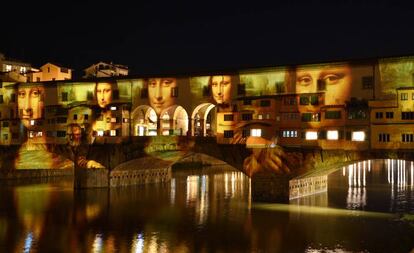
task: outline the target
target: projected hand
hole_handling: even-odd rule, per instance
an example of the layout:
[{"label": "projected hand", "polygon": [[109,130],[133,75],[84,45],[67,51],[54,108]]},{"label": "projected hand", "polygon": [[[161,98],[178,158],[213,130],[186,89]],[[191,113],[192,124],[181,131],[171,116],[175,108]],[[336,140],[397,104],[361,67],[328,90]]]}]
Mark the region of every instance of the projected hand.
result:
[{"label": "projected hand", "polygon": [[86,167],[89,168],[105,168],[103,165],[93,160],[89,160],[87,163]]}]

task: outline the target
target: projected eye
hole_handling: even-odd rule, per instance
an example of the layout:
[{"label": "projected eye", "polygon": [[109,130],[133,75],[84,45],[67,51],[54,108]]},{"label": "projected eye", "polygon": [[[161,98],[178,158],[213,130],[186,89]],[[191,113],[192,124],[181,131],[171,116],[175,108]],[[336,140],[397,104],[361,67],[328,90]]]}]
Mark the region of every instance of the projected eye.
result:
[{"label": "projected eye", "polygon": [[212,82],[212,86],[215,87],[219,86],[218,85],[218,83],[216,82]]},{"label": "projected eye", "polygon": [[38,97],[40,95],[40,91],[38,90],[34,90],[31,92],[31,96],[34,97]]},{"label": "projected eye", "polygon": [[26,94],[25,91],[19,91],[18,94],[19,98],[24,98]]},{"label": "projected eye", "polygon": [[155,81],[150,81],[149,84],[149,86],[154,88],[155,86],[156,88],[157,82]]},{"label": "projected eye", "polygon": [[224,81],[223,80],[222,85],[226,86],[230,84],[230,82],[228,81]]},{"label": "projected eye", "polygon": [[325,83],[329,85],[330,83],[330,85],[337,84],[343,77],[343,75],[339,74],[328,74],[323,77],[323,80],[325,80]]},{"label": "projected eye", "polygon": [[299,77],[297,80],[297,85],[306,86],[310,85],[312,82],[312,78],[309,76],[301,76],[303,77]]},{"label": "projected eye", "polygon": [[173,80],[171,79],[164,79],[162,83],[163,85],[163,86],[167,87],[171,85],[173,82]]}]

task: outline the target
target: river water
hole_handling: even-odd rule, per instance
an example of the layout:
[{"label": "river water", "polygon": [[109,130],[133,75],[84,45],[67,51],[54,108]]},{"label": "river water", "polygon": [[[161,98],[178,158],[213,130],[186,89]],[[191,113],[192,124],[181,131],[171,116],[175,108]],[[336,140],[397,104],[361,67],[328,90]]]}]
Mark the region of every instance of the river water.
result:
[{"label": "river water", "polygon": [[237,171],[224,168],[209,168],[174,172],[171,182],[164,184],[106,189],[93,189],[74,191],[70,178],[27,183],[4,182],[0,189],[0,252],[410,252],[414,247],[414,221],[410,220],[414,215],[414,194],[413,163],[395,160],[373,160],[342,167],[328,177],[328,192],[291,201],[290,205],[280,204],[252,203],[250,196],[251,191],[249,178]]}]

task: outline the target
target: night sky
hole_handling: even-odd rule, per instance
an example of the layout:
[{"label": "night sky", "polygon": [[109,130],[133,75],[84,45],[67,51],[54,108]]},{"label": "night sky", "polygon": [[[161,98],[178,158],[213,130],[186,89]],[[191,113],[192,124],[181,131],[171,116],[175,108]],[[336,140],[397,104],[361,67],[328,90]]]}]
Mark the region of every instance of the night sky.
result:
[{"label": "night sky", "polygon": [[17,1],[2,9],[2,26],[0,49],[6,56],[31,62],[36,68],[48,61],[56,62],[71,68],[81,75],[84,68],[101,60],[128,65],[132,74],[141,75],[205,72],[278,65],[405,55],[414,55],[414,6],[392,1],[301,1],[295,0],[270,5],[253,1],[250,5],[233,2],[197,1],[186,1],[162,3],[154,1],[135,5],[114,1],[102,4],[96,1],[87,1],[81,4],[34,1],[23,4]]}]

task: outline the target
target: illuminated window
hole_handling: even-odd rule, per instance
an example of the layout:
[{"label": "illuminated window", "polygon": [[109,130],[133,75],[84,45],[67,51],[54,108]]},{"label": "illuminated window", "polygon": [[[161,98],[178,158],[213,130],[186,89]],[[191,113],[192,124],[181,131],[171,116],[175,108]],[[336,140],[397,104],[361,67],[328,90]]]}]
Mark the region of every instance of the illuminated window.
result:
[{"label": "illuminated window", "polygon": [[98,130],[97,132],[97,136],[104,136],[104,131],[102,130]]},{"label": "illuminated window", "polygon": [[27,71],[26,67],[20,67],[20,73],[26,73]]},{"label": "illuminated window", "polygon": [[328,130],[327,133],[327,139],[330,140],[337,140],[339,139],[339,135],[337,130]]},{"label": "illuminated window", "polygon": [[117,122],[116,118],[111,118],[110,121],[112,123],[116,123]]},{"label": "illuminated window", "polygon": [[306,134],[306,140],[317,140],[318,138],[318,133],[315,131],[307,131]]},{"label": "illuminated window", "polygon": [[12,71],[12,66],[10,65],[6,65],[6,72]]},{"label": "illuminated window", "polygon": [[258,114],[258,118],[259,120],[263,119],[263,115],[262,114]]},{"label": "illuminated window", "polygon": [[283,130],[281,134],[282,134],[282,137],[289,138],[294,138],[298,136],[298,134],[297,130]]},{"label": "illuminated window", "polygon": [[257,137],[261,137],[262,133],[262,130],[260,129],[251,129],[251,136]]},{"label": "illuminated window", "polygon": [[355,131],[353,132],[352,133],[352,141],[364,141],[365,139],[365,133],[362,131]]},{"label": "illuminated window", "polygon": [[35,120],[30,120],[30,124],[31,126],[35,125]]},{"label": "illuminated window", "polygon": [[111,105],[110,110],[114,111],[118,109],[117,108],[116,106],[112,106]]},{"label": "illuminated window", "polygon": [[116,130],[110,130],[110,136],[116,136]]}]

